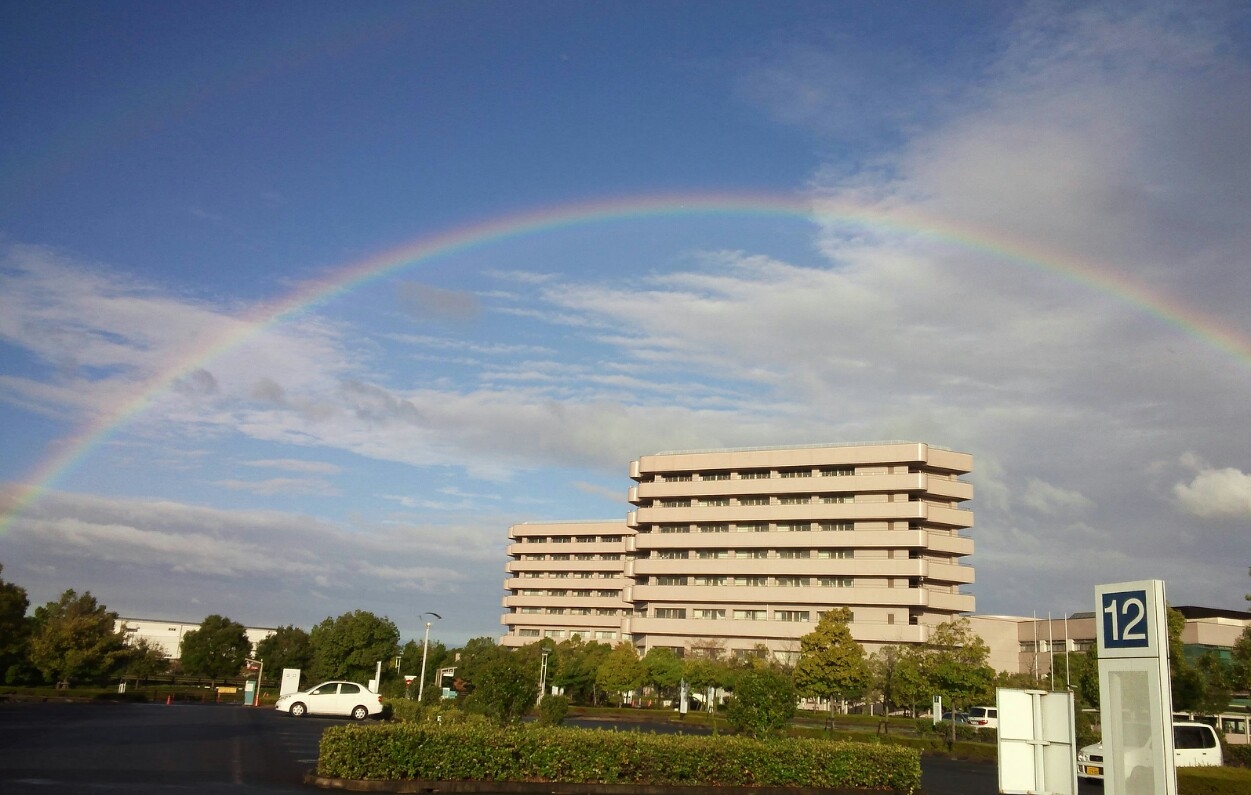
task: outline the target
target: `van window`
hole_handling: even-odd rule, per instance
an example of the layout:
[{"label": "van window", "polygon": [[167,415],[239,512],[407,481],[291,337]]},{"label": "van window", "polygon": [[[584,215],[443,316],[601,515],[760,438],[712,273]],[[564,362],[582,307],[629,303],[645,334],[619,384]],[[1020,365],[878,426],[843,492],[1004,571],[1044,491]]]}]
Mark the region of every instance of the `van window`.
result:
[{"label": "van window", "polygon": [[1174,726],[1174,743],[1176,749],[1193,749],[1210,748],[1216,746],[1216,740],[1212,731],[1201,727],[1193,726]]}]

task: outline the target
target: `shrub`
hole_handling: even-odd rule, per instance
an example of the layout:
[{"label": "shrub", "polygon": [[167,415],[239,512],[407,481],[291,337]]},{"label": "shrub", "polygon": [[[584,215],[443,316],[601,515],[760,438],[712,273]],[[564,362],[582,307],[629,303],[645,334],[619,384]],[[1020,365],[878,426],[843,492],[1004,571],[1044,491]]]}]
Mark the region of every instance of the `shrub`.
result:
[{"label": "shrub", "polygon": [[779,732],[788,725],[796,713],[797,695],[795,687],[790,677],[782,673],[767,669],[751,669],[742,672],[737,679],[733,696],[727,708],[727,717],[736,732],[762,738]]},{"label": "shrub", "polygon": [[1247,768],[1251,768],[1251,745],[1231,745],[1225,744],[1224,747],[1226,765]]},{"label": "shrub", "polygon": [[412,723],[333,726],[323,733],[318,765],[319,776],[359,779],[415,779],[429,781],[515,781],[577,783],[614,783],[661,786],[685,785],[807,787],[831,789],[884,789],[913,793],[920,787],[920,755],[914,750],[890,745],[782,738],[767,743],[744,737],[716,737],[594,731],[558,727],[469,725],[456,727]]},{"label": "shrub", "polygon": [[546,695],[539,703],[539,723],[543,725],[554,726],[562,724],[569,711],[569,701],[565,696],[557,695]]}]

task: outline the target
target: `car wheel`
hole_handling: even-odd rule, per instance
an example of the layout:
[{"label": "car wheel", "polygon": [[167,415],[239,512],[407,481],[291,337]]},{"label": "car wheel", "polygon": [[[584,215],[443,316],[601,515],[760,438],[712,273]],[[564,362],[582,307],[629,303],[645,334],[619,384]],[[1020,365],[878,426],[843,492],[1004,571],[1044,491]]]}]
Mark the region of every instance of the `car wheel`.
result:
[{"label": "car wheel", "polygon": [[297,702],[292,705],[290,709],[290,714],[294,717],[304,717],[307,713],[307,708],[303,703]]},{"label": "car wheel", "polygon": [[361,721],[365,720],[369,716],[368,709],[362,705],[358,705],[352,710],[351,717],[356,720]]}]

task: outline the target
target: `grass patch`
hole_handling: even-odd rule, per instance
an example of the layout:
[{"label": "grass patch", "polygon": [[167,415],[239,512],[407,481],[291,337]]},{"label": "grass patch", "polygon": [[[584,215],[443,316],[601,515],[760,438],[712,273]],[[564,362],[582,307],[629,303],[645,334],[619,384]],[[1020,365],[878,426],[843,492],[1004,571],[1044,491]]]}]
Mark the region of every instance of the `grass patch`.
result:
[{"label": "grass patch", "polygon": [[1177,774],[1179,795],[1244,795],[1251,791],[1251,769],[1227,767],[1178,768]]}]

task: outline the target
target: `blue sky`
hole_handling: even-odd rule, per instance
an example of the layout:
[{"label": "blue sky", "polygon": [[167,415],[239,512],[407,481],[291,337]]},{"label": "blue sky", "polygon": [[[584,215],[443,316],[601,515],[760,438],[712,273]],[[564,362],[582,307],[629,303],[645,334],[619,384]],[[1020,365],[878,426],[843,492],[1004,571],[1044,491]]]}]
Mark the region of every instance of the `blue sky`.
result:
[{"label": "blue sky", "polygon": [[[410,638],[427,609],[447,616],[437,634],[451,642],[498,632],[507,526],[520,521],[624,517],[630,459],[664,450],[912,438],[974,454],[978,612],[1023,614],[1088,610],[1096,583],[1162,577],[1173,602],[1239,608],[1248,583],[1251,458],[1246,446],[1251,384],[1250,160],[1251,92],[1248,13],[1237,3],[624,3],[7,3],[0,7],[0,235],[0,501],[2,574],[44,603],[71,586],[126,614],[192,620],[218,612],[252,625],[306,625],[357,608],[391,616]],[[538,213],[666,196],[690,197],[687,207],[536,228],[418,261],[269,324],[248,326],[305,285],[407,245]],[[50,480],[38,474],[92,428],[114,429]],[[737,212],[700,197],[750,197]]]}]

